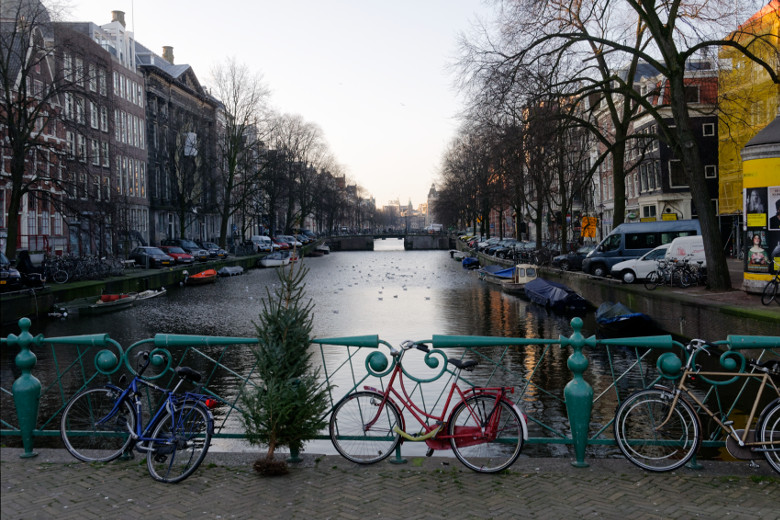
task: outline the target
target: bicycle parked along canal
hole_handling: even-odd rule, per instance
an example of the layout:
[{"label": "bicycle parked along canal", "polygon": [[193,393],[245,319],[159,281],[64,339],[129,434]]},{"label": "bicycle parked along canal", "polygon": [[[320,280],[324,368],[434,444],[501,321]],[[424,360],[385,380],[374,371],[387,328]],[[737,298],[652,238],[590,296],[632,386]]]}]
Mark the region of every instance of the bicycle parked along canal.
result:
[{"label": "bicycle parked along canal", "polygon": [[780,263],[777,259],[773,259],[775,273],[773,277],[765,286],[762,292],[761,302],[765,305],[769,305],[773,300],[780,304],[780,300],[778,297],[778,292],[780,289]]},{"label": "bicycle parked along canal", "polygon": [[[162,388],[141,377],[152,361],[149,352],[141,352],[138,372],[124,389],[110,384],[100,388],[87,389],[75,395],[66,406],[61,418],[60,433],[66,448],[77,459],[87,462],[108,462],[133,449],[147,453],[147,470],[156,481],[175,483],[184,480],[196,470],[207,454],[214,429],[211,408],[217,405],[216,400],[203,394],[189,392],[177,393],[183,382],[198,383],[202,377],[200,373],[188,367],[181,366],[174,369],[180,380],[172,390]],[[164,401],[145,426],[142,426],[143,410],[139,387],[148,387],[165,395]],[[120,379],[120,385],[126,380],[124,374]]]},{"label": "bicycle parked along canal", "polygon": [[[702,353],[710,354],[709,349],[716,346],[695,338],[686,347],[687,359],[677,384],[673,387],[657,386],[637,392],[626,399],[617,409],[614,422],[614,434],[617,445],[628,460],[643,469],[657,472],[674,470],[686,464],[696,453],[702,441],[703,434],[701,420],[696,410],[704,412],[719,428],[712,437],[725,433],[727,437],[726,446],[731,455],[739,459],[749,460],[764,456],[774,470],[780,473],[780,392],[777,381],[780,376],[780,359],[770,359],[762,363],[750,361],[751,371],[746,373],[744,359],[740,367],[731,359],[737,372],[702,371],[695,358]],[[759,383],[749,414],[739,430],[734,428],[733,409],[720,413],[712,411],[689,385],[696,378],[717,385],[730,384],[739,380],[754,379]],[[759,403],[766,390],[772,400],[763,410],[754,423]]]},{"label": "bicycle parked along canal", "polygon": [[[399,348],[390,346],[390,351],[394,364],[388,385],[384,391],[367,386],[346,396],[332,411],[329,430],[333,445],[342,456],[355,463],[368,464],[379,462],[387,457],[404,441],[426,442],[429,456],[436,450],[452,449],[456,457],[467,467],[477,472],[492,473],[507,469],[517,459],[528,436],[526,417],[506,396],[514,391],[514,387],[475,387],[462,390],[457,384],[462,370],[472,370],[479,362],[446,358],[447,362],[455,367],[454,378],[440,415],[427,412],[413,401],[404,384],[403,356],[413,347],[425,352],[427,357],[433,353],[426,345],[405,340]],[[403,411],[407,411],[421,426],[418,434],[408,434]],[[447,411],[453,409],[445,422]]]}]

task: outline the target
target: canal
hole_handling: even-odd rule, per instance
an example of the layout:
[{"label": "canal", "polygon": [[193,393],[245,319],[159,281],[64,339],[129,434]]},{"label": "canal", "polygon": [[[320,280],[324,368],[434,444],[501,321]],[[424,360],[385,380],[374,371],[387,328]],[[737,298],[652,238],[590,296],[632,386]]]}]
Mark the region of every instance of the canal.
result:
[{"label": "canal", "polygon": [[[466,270],[445,251],[403,251],[403,240],[377,240],[374,251],[342,252],[307,259],[306,295],[314,302],[313,333],[315,337],[337,337],[375,334],[394,345],[406,340],[428,340],[434,335],[474,335],[554,339],[571,335],[570,317],[556,315],[518,297],[504,294],[495,286],[479,280],[476,272]],[[214,284],[190,287],[173,287],[165,296],[141,302],[129,309],[100,316],[35,322],[30,332],[50,337],[84,334],[105,333],[125,347],[160,333],[253,337],[263,300],[278,282],[275,269],[253,269],[240,276],[221,278]],[[531,373],[544,386],[523,388],[527,412],[545,416],[545,421],[565,428],[566,412],[559,398],[547,395],[547,389],[558,396],[572,375],[565,365],[569,350],[554,348],[543,357],[536,348],[512,349],[502,362],[518,372]],[[50,350],[37,351],[38,361],[34,372],[40,379],[51,381],[56,365]],[[1,368],[3,381],[13,380],[19,373],[12,364],[17,349],[4,349]],[[604,353],[591,352],[593,378],[608,376],[609,369],[600,358]],[[610,398],[594,410],[596,416],[607,422],[614,412],[615,402]],[[596,331],[593,312],[584,316],[583,334],[588,337]],[[306,450],[324,453],[333,452],[328,441],[317,441]],[[244,448],[240,441],[220,439],[216,442],[222,450]],[[553,444],[541,449],[545,455],[563,455],[569,448]],[[473,377],[491,377],[492,367],[480,365]],[[239,363],[252,357],[247,348],[246,352],[231,354]],[[350,388],[350,381],[333,380],[340,389]],[[333,350],[328,356],[343,360],[343,350]],[[225,387],[219,395],[236,394],[237,389]],[[62,387],[62,394],[71,395],[78,389]],[[14,327],[3,330],[3,337],[19,331]],[[45,415],[46,402],[42,402],[41,416]],[[234,418],[230,430],[239,428]],[[545,433],[532,430],[532,436]],[[411,447],[404,452],[415,453]],[[416,361],[422,365],[422,355]]]}]

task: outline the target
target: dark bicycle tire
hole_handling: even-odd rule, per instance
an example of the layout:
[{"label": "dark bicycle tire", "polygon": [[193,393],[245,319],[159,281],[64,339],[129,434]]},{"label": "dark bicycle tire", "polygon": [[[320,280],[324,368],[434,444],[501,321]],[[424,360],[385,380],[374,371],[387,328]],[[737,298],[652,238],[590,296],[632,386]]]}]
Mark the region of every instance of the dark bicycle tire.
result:
[{"label": "dark bicycle tire", "polygon": [[628,460],[642,469],[658,472],[670,471],[679,468],[688,462],[697,451],[701,442],[701,427],[699,419],[693,408],[683,399],[678,399],[668,421],[664,422],[669,414],[673,396],[669,391],[655,388],[639,391],[628,397],[616,410],[614,425],[614,435],[617,446]]},{"label": "dark bicycle tire", "polygon": [[[763,410],[759,418],[755,432],[756,441],[761,443],[766,442],[780,442],[780,399],[775,399]],[[780,446],[767,444],[761,446],[764,451],[764,455],[770,465],[776,472],[780,473]]]},{"label": "dark bicycle tire", "polygon": [[361,391],[346,396],[333,410],[330,421],[329,430],[331,441],[338,452],[349,461],[360,464],[370,464],[378,462],[389,456],[400,443],[400,434],[394,431],[395,427],[403,428],[401,415],[395,404],[389,401],[384,402],[384,410],[367,432],[365,424],[376,417],[377,408],[383,400],[383,395],[377,392]]},{"label": "dark bicycle tire", "polygon": [[[481,473],[495,473],[510,467],[520,455],[524,443],[522,422],[513,406],[504,400],[500,400],[496,408],[496,396],[480,395],[470,397],[455,407],[448,422],[451,448],[458,459],[468,468]],[[484,427],[494,413],[498,413],[498,430],[495,438],[476,438],[484,436]],[[472,430],[474,434],[467,439],[462,436]]]},{"label": "dark bicycle tire", "polygon": [[147,452],[147,468],[153,479],[167,483],[174,483],[182,481],[192,474],[199,466],[207,455],[213,431],[213,420],[209,411],[203,404],[195,402],[186,402],[175,408],[173,415],[168,411],[157,424],[152,434],[152,438],[168,440],[152,442],[152,449]]},{"label": "dark bicycle tire", "polygon": [[60,284],[66,283],[67,282],[69,277],[67,271],[61,270],[55,270],[52,275],[52,279],[55,283]]},{"label": "dark bicycle tire", "polygon": [[137,419],[132,404],[127,400],[123,400],[111,416],[116,403],[121,394],[118,390],[111,388],[95,388],[85,390],[75,395],[66,406],[60,421],[60,434],[67,451],[76,458],[85,462],[107,462],[117,458],[128,449],[132,441],[130,432],[134,430]]},{"label": "dark bicycle tire", "polygon": [[776,278],[766,284],[762,292],[761,301],[763,305],[768,305],[777,298],[778,287],[780,284]]},{"label": "dark bicycle tire", "polygon": [[644,285],[647,290],[654,290],[659,284],[658,282],[660,277],[658,271],[653,271],[648,274],[645,280]]}]

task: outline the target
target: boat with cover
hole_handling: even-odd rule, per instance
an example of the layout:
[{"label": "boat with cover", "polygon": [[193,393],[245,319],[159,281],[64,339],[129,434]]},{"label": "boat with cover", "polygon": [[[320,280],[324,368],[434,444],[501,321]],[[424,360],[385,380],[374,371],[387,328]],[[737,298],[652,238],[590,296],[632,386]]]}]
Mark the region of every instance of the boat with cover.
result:
[{"label": "boat with cover", "polygon": [[652,320],[647,314],[633,311],[622,303],[615,303],[607,301],[601,304],[596,311],[596,321],[601,336],[608,337],[635,337],[651,335],[655,332]]},{"label": "boat with cover", "polygon": [[489,282],[489,283],[500,284],[504,281],[509,281],[514,277],[515,266],[507,268],[503,266],[493,265],[486,265],[477,271],[480,279]]},{"label": "boat with cover", "polygon": [[479,261],[477,258],[473,257],[464,257],[461,262],[464,269],[478,269],[479,267]]},{"label": "boat with cover", "polygon": [[197,285],[216,282],[217,275],[217,271],[214,269],[208,269],[190,276],[187,271],[183,271],[185,276],[183,283],[186,285]]},{"label": "boat with cover", "polygon": [[501,285],[502,291],[508,294],[517,295],[524,295],[524,288],[527,283],[536,278],[538,273],[537,266],[529,264],[517,264],[514,268],[514,272],[512,278],[509,280],[502,280]]},{"label": "boat with cover", "polygon": [[218,276],[226,277],[229,276],[235,276],[243,274],[244,270],[242,266],[224,266],[217,271]]},{"label": "boat with cover", "polygon": [[563,313],[577,313],[587,311],[590,305],[584,298],[573,290],[562,284],[540,278],[536,278],[525,284],[524,290],[527,297],[533,302],[546,307],[556,312]]}]

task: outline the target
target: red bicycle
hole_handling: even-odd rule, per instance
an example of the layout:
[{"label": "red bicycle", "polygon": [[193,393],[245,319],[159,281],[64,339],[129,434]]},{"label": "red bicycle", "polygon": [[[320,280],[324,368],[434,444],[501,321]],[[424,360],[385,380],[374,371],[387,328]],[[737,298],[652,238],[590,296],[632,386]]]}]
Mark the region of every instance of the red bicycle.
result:
[{"label": "red bicycle", "polygon": [[[390,347],[394,365],[386,390],[382,391],[369,386],[349,394],[335,407],[331,416],[329,431],[334,446],[341,455],[353,462],[363,464],[375,463],[387,458],[403,441],[426,442],[429,456],[436,450],[452,449],[456,457],[467,467],[477,472],[492,473],[501,471],[512,465],[518,457],[528,436],[526,417],[505,395],[515,392],[513,387],[472,387],[464,391],[457,384],[462,370],[472,370],[479,362],[446,359],[455,368],[454,377],[441,416],[427,412],[413,402],[404,385],[403,355],[412,348],[418,348],[428,356],[432,353],[426,345],[406,341],[398,348]],[[421,427],[418,434],[407,434],[403,411],[408,411]],[[448,420],[443,420],[454,401]]]}]

